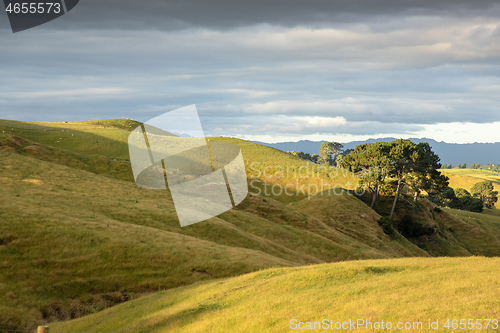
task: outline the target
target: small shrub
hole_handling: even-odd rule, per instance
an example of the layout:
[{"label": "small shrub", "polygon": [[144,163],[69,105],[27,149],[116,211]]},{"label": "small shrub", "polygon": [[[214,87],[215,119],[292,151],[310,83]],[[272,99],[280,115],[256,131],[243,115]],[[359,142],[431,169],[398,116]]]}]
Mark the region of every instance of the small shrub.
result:
[{"label": "small shrub", "polygon": [[389,218],[384,216],[385,217],[381,217],[378,221],[378,223],[382,228],[385,234],[392,236],[395,234],[395,230],[393,226],[392,221],[389,220]]},{"label": "small shrub", "polygon": [[397,228],[400,233],[407,238],[412,237],[418,237],[426,235],[430,235],[435,232],[434,228],[429,224],[423,225],[415,221],[411,215],[406,214],[399,219],[397,223]]}]

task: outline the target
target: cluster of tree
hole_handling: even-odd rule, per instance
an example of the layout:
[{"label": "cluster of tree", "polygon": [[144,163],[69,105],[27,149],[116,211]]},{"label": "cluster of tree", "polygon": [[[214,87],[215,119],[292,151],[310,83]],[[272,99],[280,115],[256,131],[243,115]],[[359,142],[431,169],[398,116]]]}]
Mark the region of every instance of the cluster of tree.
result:
[{"label": "cluster of tree", "polygon": [[288,151],[287,153],[305,160],[315,163],[319,163],[320,156],[317,154],[310,155],[309,153],[305,153],[301,151]]},{"label": "cluster of tree", "polygon": [[320,147],[319,153],[320,159],[320,163],[333,166],[336,165],[337,158],[340,156],[343,150],[343,145],[337,142],[323,142]]},{"label": "cluster of tree", "polygon": [[450,187],[445,187],[441,192],[429,196],[430,200],[439,206],[475,212],[483,212],[483,202],[479,199],[472,197],[469,192],[462,188],[454,189]]},{"label": "cluster of tree", "polygon": [[430,195],[429,199],[440,206],[444,206],[456,209],[465,210],[475,212],[482,212],[484,208],[492,208],[494,204],[498,199],[498,192],[494,190],[493,185],[491,181],[483,181],[475,184],[470,190],[470,192],[462,188],[451,189],[453,188],[447,186],[437,193]]},{"label": "cluster of tree", "polygon": [[[467,168],[467,164],[465,163],[460,163],[456,165],[456,168],[461,169],[465,169]],[[479,163],[474,163],[468,168],[475,169],[479,169],[481,168],[481,164]],[[452,164],[443,164],[442,167],[442,169],[451,169],[453,168]]]},{"label": "cluster of tree", "polygon": [[[455,168],[462,169],[463,169],[467,168],[467,164],[465,163],[460,164],[460,163],[456,165]],[[443,164],[441,168],[444,169],[453,169],[453,168],[452,164]]]},{"label": "cluster of tree", "polygon": [[484,206],[488,208],[492,208],[494,204],[498,201],[498,192],[494,190],[493,185],[491,181],[483,181],[475,184],[471,189],[471,195],[476,198],[480,199],[484,204]]},{"label": "cluster of tree", "polygon": [[441,168],[438,157],[432,150],[427,142],[417,144],[405,139],[400,139],[388,143],[384,142],[368,143],[359,145],[351,152],[340,160],[341,167],[349,168],[359,176],[361,185],[365,187],[372,196],[371,208],[375,207],[377,200],[382,189],[388,186],[394,188],[395,196],[389,219],[392,220],[401,190],[406,186],[416,201],[421,191],[436,193],[448,185],[448,178],[444,176],[437,170]]},{"label": "cluster of tree", "polygon": [[333,166],[339,166],[342,158],[350,153],[352,149],[343,150],[343,144],[336,142],[323,142],[320,147],[319,155],[317,154],[310,155],[309,153],[305,153],[301,151],[288,151],[289,154],[314,163],[323,164]]}]

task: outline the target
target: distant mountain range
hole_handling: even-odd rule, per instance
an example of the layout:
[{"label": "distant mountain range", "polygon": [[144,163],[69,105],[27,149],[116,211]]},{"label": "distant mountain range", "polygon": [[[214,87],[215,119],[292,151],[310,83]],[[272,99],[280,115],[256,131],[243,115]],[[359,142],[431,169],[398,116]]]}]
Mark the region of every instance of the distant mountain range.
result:
[{"label": "distant mountain range", "polygon": [[[459,144],[440,142],[431,139],[423,138],[409,138],[413,143],[428,142],[435,153],[439,155],[442,164],[451,164],[455,166],[459,163],[465,163],[469,165],[473,163],[490,164],[500,164],[500,142],[492,143],[481,143]],[[311,154],[318,154],[320,146],[324,141],[316,141],[302,140],[295,142],[267,143],[255,141],[254,142],[284,151],[302,151]],[[345,149],[354,149],[357,145],[370,142],[385,141],[387,142],[395,140],[395,138],[379,138],[377,139],[369,139],[365,141],[354,141],[343,144]]]}]

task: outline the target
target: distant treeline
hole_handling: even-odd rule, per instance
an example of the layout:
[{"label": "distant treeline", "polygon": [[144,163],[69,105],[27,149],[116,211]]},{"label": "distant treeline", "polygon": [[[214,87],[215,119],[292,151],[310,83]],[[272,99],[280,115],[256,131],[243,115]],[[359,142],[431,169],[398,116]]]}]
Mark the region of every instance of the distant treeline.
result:
[{"label": "distant treeline", "polygon": [[461,169],[468,169],[466,168],[473,169],[485,169],[500,172],[500,165],[492,164],[482,165],[479,163],[473,163],[469,166],[465,163],[460,163],[462,164],[458,164],[454,167],[450,164],[444,164],[442,165],[442,169],[454,169],[452,168]]},{"label": "distant treeline", "polygon": [[475,212],[482,212],[484,208],[492,208],[498,199],[498,192],[494,190],[493,183],[490,181],[482,181],[475,184],[470,190],[470,192],[462,188],[458,188],[454,189],[450,187],[446,187],[437,193],[428,195],[429,200],[433,202],[439,206]]},{"label": "distant treeline", "polygon": [[312,154],[306,153],[302,151],[288,151],[287,153],[300,158],[314,163],[323,164],[334,166],[336,165],[340,165],[342,158],[350,154],[354,149],[348,149],[344,150],[343,145],[337,142],[323,142],[320,147],[319,154]]}]

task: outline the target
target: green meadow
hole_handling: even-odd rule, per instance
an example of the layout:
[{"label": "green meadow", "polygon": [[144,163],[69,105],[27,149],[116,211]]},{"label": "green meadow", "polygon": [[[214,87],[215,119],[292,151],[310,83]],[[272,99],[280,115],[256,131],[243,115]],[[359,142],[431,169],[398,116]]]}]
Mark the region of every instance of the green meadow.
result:
[{"label": "green meadow", "polygon": [[[360,315],[373,319],[407,320],[498,315],[498,304],[499,266],[496,257],[500,255],[500,217],[488,212],[480,214],[439,208],[422,198],[415,203],[403,196],[396,213],[396,220],[410,217],[414,225],[434,232],[406,237],[396,231],[389,232],[379,221],[390,198],[381,198],[379,213],[371,209],[351,191],[357,184],[356,177],[333,168],[315,165],[275,149],[237,139],[218,137],[209,140],[236,143],[242,148],[251,194],[235,209],[198,224],[181,229],[169,191],[145,190],[135,185],[130,167],[127,142],[128,134],[140,123],[124,119],[69,123],[35,123],[0,120],[0,323],[0,330],[31,330],[41,324],[49,324],[53,332],[78,332],[253,331],[289,331],[289,321],[294,316],[303,321],[312,321],[324,318],[347,319]],[[459,173],[457,182],[494,176],[484,173],[480,178]],[[297,195],[273,192],[277,188],[287,186]],[[337,192],[321,191],[326,185],[336,186]]]},{"label": "green meadow", "polygon": [[[500,313],[500,281],[498,274],[499,258],[472,257],[468,258],[421,258],[355,261],[288,268],[269,269],[233,278],[201,283],[161,292],[114,307],[91,316],[53,325],[53,332],[207,332],[288,332],[302,323],[302,327],[315,322],[328,326],[322,328],[329,331],[336,328],[332,323],[364,320],[355,328],[345,325],[343,330],[338,328],[334,331],[353,332],[403,331],[408,332],[452,332],[453,320],[474,319],[474,326],[477,318],[498,320]],[[459,329],[463,332],[498,332],[498,323],[481,320],[482,329]],[[365,322],[377,323],[390,323],[394,330],[369,328]],[[429,323],[438,321],[437,329],[429,330]],[[395,329],[399,323],[408,327],[402,330]],[[445,327],[448,320],[449,329]]]}]

